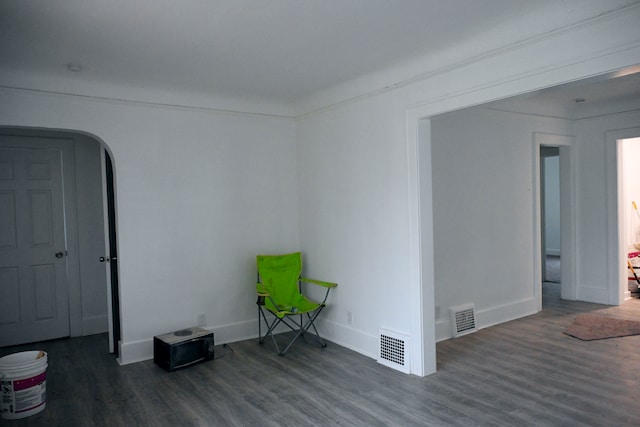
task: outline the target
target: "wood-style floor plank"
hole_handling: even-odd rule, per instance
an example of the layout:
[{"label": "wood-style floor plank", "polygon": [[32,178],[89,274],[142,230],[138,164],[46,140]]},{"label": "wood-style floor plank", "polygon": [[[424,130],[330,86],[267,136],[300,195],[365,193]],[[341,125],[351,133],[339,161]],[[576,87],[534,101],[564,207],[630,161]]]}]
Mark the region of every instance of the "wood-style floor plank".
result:
[{"label": "wood-style floor plank", "polygon": [[106,351],[108,339],[104,334],[0,349],[0,356],[30,349],[43,349],[48,352],[47,407],[42,413],[24,419],[0,422],[4,426],[330,426],[640,426],[640,336],[584,342],[563,333],[564,328],[580,313],[595,313],[630,320],[640,320],[640,300],[633,299],[618,307],[560,300],[558,285],[545,284],[542,313],[482,330],[472,334],[437,344],[438,373],[424,378],[403,374],[347,349],[332,343],[322,350],[312,339],[297,342],[285,357],[278,356],[269,342],[259,346],[255,340],[232,343],[228,349],[218,345],[215,360],[173,373],[166,372],[148,361],[120,367]]}]

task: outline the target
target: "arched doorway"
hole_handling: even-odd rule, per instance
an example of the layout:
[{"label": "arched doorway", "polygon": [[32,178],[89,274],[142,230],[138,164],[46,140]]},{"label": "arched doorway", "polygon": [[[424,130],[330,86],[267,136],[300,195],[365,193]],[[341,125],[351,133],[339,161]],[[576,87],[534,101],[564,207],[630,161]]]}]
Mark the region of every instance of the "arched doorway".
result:
[{"label": "arched doorway", "polygon": [[[111,160],[104,143],[92,136],[78,132],[3,126],[0,130],[0,163],[2,171],[0,194],[6,199],[0,217],[3,230],[0,245],[3,263],[0,267],[3,285],[1,329],[2,346],[12,345],[70,336],[78,336],[109,332],[113,336],[114,324],[119,324],[119,316],[112,316],[113,289],[110,282],[115,278],[115,291],[117,295],[117,266],[100,262],[100,257],[112,260],[108,251],[111,239],[115,245],[115,207],[108,209],[107,183],[111,184],[110,198],[113,202],[113,167],[109,178],[106,173],[106,162]],[[113,227],[106,219],[112,217]],[[110,341],[110,351],[116,348]],[[114,236],[108,238],[111,228]]]}]

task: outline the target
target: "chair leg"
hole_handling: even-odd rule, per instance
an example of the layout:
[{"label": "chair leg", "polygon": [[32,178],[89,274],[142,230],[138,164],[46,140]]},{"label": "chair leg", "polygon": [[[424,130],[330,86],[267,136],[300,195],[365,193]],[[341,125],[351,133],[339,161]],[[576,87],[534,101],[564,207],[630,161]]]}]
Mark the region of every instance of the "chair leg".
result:
[{"label": "chair leg", "polygon": [[303,326],[301,321],[300,328],[297,333],[294,337],[285,348],[279,355],[281,356],[285,355],[288,350],[299,337],[307,332],[310,327],[313,327],[315,333],[314,338],[321,345],[322,349],[328,345],[324,341],[320,336],[314,322],[319,314],[323,307],[321,307],[311,315],[307,313],[308,320]]},{"label": "chair leg", "polygon": [[[321,307],[311,314],[307,313],[307,320],[305,323],[303,315],[300,315],[300,320],[299,322],[294,319],[280,318],[275,315],[273,320],[270,324],[263,309],[259,305],[259,339],[258,343],[262,345],[269,335],[279,356],[284,356],[296,340],[301,336],[308,332],[309,328],[313,328],[313,337],[324,349],[327,345],[320,335],[314,323],[323,307]],[[280,323],[283,323],[292,330],[296,332],[295,336],[291,339],[285,348],[281,350],[277,343],[273,332]],[[267,327],[267,331],[262,335],[262,321],[263,319]]]},{"label": "chair leg", "polygon": [[[279,347],[272,332],[278,324],[282,322],[282,319],[275,317],[272,323],[270,324],[263,310],[259,306],[259,339],[258,343],[263,344],[265,339],[270,335],[276,349],[278,353],[280,352]],[[261,321],[260,317],[262,317],[268,329],[266,333],[262,337],[261,330]]]},{"label": "chair leg", "polygon": [[315,325],[315,319],[318,315],[321,310],[322,309],[318,309],[311,320],[311,315],[308,315],[311,328],[312,326],[315,332],[314,339],[320,343],[323,348],[327,346],[327,345],[321,337]]},{"label": "chair leg", "polygon": [[292,345],[298,338],[299,336],[303,334],[303,329],[301,328],[297,333],[295,336],[289,343],[282,352],[279,353],[279,356],[284,356]]}]

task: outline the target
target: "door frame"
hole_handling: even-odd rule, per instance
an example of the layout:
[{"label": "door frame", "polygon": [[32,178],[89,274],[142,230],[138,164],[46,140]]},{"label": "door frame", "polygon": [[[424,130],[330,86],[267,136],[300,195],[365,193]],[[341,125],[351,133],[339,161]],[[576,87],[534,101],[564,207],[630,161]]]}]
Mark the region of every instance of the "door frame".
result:
[{"label": "door frame", "polygon": [[560,191],[560,252],[562,257],[561,276],[561,299],[576,300],[575,259],[575,208],[574,193],[575,171],[572,147],[576,138],[572,136],[534,132],[533,137],[534,163],[533,167],[534,211],[533,215],[534,221],[534,294],[538,311],[542,311],[542,277],[543,227],[541,175],[541,146],[559,147]]},{"label": "door frame", "polygon": [[[78,238],[77,198],[75,188],[74,143],[76,137],[90,138],[98,142],[101,153],[102,168],[101,173],[103,192],[103,198],[107,198],[105,190],[106,184],[105,164],[104,159],[108,146],[98,137],[83,131],[0,125],[0,135],[9,135],[31,137],[50,138],[60,141],[62,155],[63,175],[63,194],[65,225],[65,248],[69,254],[78,254],[79,247]],[[82,336],[83,329],[82,318],[82,305],[80,279],[80,267],[78,255],[66,257],[68,274],[69,314],[69,329],[71,337]],[[109,339],[109,352],[113,354],[116,350],[113,345],[113,329],[114,321],[120,322],[120,316],[114,319],[113,313],[120,313],[120,306],[115,310],[112,304],[111,289],[111,268],[105,268],[107,276],[107,308]],[[109,236],[109,213],[105,199],[103,203],[103,220],[105,227],[105,256],[110,255]],[[118,207],[114,206],[114,223]],[[114,189],[115,193],[115,177],[114,179]]]},{"label": "door frame", "polygon": [[606,168],[607,202],[607,258],[608,295],[609,305],[621,305],[625,299],[625,293],[628,289],[627,279],[628,275],[626,263],[627,253],[627,248],[624,247],[623,228],[624,221],[621,217],[623,211],[626,207],[622,206],[623,200],[619,193],[624,179],[620,165],[621,146],[621,140],[640,137],[640,127],[606,132]]},{"label": "door frame", "polygon": [[[549,188],[546,175],[547,169],[546,159],[550,158],[559,157],[559,147],[542,145],[540,151],[540,210],[541,254],[541,276],[542,282],[545,282],[546,274],[546,260],[548,244],[547,237],[547,226],[548,222],[547,213],[547,206],[546,201]],[[558,188],[559,186],[559,178],[558,180]]]}]

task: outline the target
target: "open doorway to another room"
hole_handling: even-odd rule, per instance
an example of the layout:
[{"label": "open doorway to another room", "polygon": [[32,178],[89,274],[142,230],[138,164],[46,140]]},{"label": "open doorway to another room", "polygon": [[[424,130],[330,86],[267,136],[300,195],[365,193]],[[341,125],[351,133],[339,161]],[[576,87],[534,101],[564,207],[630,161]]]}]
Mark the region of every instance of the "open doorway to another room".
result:
[{"label": "open doorway to another room", "polygon": [[16,274],[3,274],[0,281],[10,292],[5,291],[0,299],[0,347],[6,348],[67,337],[75,337],[108,333],[111,340],[108,351],[118,356],[116,343],[120,333],[120,325],[116,255],[114,164],[105,144],[93,136],[80,132],[48,129],[0,126],[0,174],[3,185],[0,218],[0,229],[7,230],[0,240],[0,268]]},{"label": "open doorway to another room", "polygon": [[619,188],[618,193],[620,210],[619,217],[621,244],[626,253],[627,275],[623,277],[623,282],[626,282],[626,286],[622,286],[625,299],[640,297],[640,177],[640,137],[618,140],[618,148]]},{"label": "open doorway to another room", "polygon": [[560,294],[561,274],[560,201],[560,164],[559,147],[551,146],[540,146],[540,186],[541,194],[540,201],[541,209],[540,213],[541,219],[541,239],[542,279],[543,305],[545,295],[550,293],[559,298]]}]

